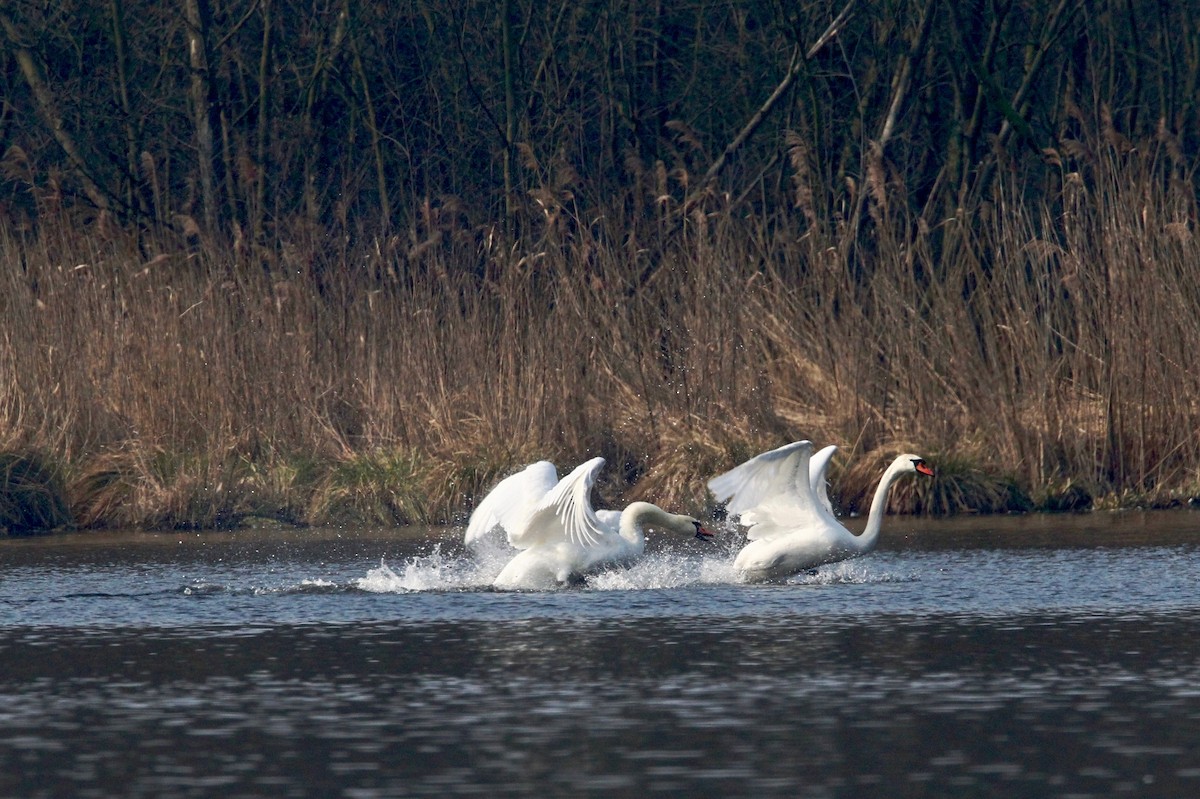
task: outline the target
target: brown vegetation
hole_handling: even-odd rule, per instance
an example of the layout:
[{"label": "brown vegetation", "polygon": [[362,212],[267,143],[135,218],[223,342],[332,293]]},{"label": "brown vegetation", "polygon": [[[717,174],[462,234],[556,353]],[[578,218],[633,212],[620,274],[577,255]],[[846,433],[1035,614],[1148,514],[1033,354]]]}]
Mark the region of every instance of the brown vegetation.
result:
[{"label": "brown vegetation", "polygon": [[844,239],[792,232],[776,218],[696,207],[654,261],[646,249],[628,247],[628,228],[604,219],[556,230],[515,251],[455,237],[417,254],[374,241],[342,262],[326,263],[319,249],[295,248],[275,275],[247,269],[209,247],[146,259],[130,238],[66,234],[0,240],[0,252],[24,265],[3,291],[6,445],[38,451],[65,465],[74,513],[82,524],[221,525],[255,514],[318,522],[352,518],[380,523],[450,519],[499,476],[540,456],[568,465],[597,452],[613,462],[611,495],[636,482],[632,494],[691,509],[704,506],[704,478],[755,452],[801,436],[843,446],[845,505],[858,505],[889,455],[903,448],[930,454],[944,476],[917,496],[897,491],[897,507],[929,512],[1013,509],[1069,478],[1102,493],[1132,489],[1154,499],[1190,495],[1197,487],[1200,375],[1188,368],[1188,353],[1200,345],[1200,298],[1193,281],[1197,243],[1162,223],[1157,206],[1195,203],[1174,184],[1155,182],[1145,156],[1114,157],[1098,165],[1090,199],[1052,226],[1047,210],[1005,195],[941,223],[940,247],[923,224],[913,223],[905,240],[878,240],[873,272],[850,280]]},{"label": "brown vegetation", "polygon": [[64,493],[57,475],[34,454],[0,453],[0,531],[13,535],[26,535],[67,526],[70,522],[70,515],[63,498]]},{"label": "brown vegetation", "polygon": [[[49,464],[75,524],[210,527],[262,515],[300,523],[453,521],[499,476],[540,457],[570,466],[595,453],[609,458],[605,499],[642,497],[696,512],[707,503],[703,480],[754,453],[800,437],[840,444],[834,487],[846,510],[859,507],[890,456],[903,449],[929,454],[942,477],[895,492],[894,508],[937,513],[1183,500],[1200,493],[1200,376],[1189,358],[1200,346],[1196,185],[1198,37],[1184,10],[1146,3],[807,4],[707,3],[654,13],[589,4],[388,4],[182,1],[179,8],[117,0],[103,10],[14,2],[0,12],[10,68],[1,74],[0,449]],[[1150,50],[1165,64],[1161,74],[1143,71]]]}]

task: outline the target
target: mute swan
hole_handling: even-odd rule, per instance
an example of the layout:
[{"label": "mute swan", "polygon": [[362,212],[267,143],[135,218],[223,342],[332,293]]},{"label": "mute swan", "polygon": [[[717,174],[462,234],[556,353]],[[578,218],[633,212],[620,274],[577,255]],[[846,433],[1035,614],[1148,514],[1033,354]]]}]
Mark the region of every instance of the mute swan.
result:
[{"label": "mute swan", "polygon": [[506,589],[548,589],[609,566],[629,563],[644,554],[646,526],[707,540],[714,535],[691,516],[671,514],[648,502],[634,502],[622,511],[593,509],[589,496],[605,460],[598,456],[582,464],[559,481],[554,464],[542,460],[499,482],[472,513],[464,539],[469,546],[497,527],[503,528],[511,545],[521,550],[494,579],[493,586]]},{"label": "mute swan", "polygon": [[793,448],[782,457],[769,458],[729,481],[724,478],[753,463],[754,459],[711,481],[710,490],[717,483],[715,493],[721,500],[730,483],[745,483],[751,496],[756,496],[757,503],[741,512],[741,522],[750,528],[747,534],[749,542],[735,558],[734,566],[741,580],[751,582],[777,580],[817,566],[865,554],[876,546],[890,488],[897,478],[907,473],[934,474],[923,458],[908,453],[897,457],[884,473],[874,495],[866,527],[860,535],[855,535],[838,522],[819,499],[813,487],[814,478],[819,475],[822,488],[830,452],[814,474],[811,441],[801,441],[787,447]]}]

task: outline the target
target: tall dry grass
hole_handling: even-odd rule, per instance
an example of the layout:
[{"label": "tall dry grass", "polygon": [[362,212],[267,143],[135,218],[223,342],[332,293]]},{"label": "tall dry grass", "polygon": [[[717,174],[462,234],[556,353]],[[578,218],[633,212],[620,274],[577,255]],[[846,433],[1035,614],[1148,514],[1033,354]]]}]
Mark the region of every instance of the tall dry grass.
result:
[{"label": "tall dry grass", "polygon": [[717,196],[694,198],[686,208],[659,194],[583,209],[568,192],[546,192],[537,234],[514,244],[491,229],[466,227],[450,210],[424,207],[411,231],[389,237],[332,240],[298,225],[278,252],[225,251],[208,243],[43,222],[36,236],[0,230],[0,446],[58,464],[76,524],[213,527],[264,515],[299,522],[409,523],[460,519],[480,492],[506,473],[540,457],[568,466],[597,453],[611,462],[601,492],[611,502],[640,497],[697,513],[705,507],[704,479],[756,452],[802,436],[843,447],[834,468],[835,491],[845,509],[859,508],[886,461],[901,449],[922,452],[946,467],[938,482],[898,493],[897,507],[932,513],[1054,505],[1067,492],[1159,503],[1200,494],[1200,375],[1189,356],[1200,349],[1196,191],[1166,140],[1134,151],[1096,144],[1097,157],[1035,193],[1011,178],[988,198],[968,202],[949,218],[927,219],[887,206],[889,176],[880,171],[858,217],[801,209],[764,214]]}]

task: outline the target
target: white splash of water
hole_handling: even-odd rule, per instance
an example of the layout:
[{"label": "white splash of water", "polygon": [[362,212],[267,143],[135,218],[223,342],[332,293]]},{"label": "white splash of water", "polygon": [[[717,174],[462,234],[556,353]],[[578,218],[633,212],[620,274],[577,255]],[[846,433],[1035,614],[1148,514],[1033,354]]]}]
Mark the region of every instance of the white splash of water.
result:
[{"label": "white splash of water", "polygon": [[678,588],[686,586],[706,584],[726,584],[736,582],[736,573],[733,568],[732,559],[721,554],[699,556],[665,552],[648,555],[628,568],[608,570],[588,577],[586,583],[589,588],[600,590],[628,590]]},{"label": "white splash of water", "polygon": [[389,593],[423,591],[447,591],[475,589],[489,586],[506,563],[516,552],[503,541],[491,537],[481,541],[468,552],[460,555],[445,554],[440,543],[434,545],[428,554],[410,557],[394,569],[381,559],[379,567],[370,569],[366,576],[354,581],[354,585],[361,590],[379,593]]},{"label": "white splash of water", "polygon": [[810,585],[861,584],[876,583],[909,582],[917,579],[916,575],[903,575],[891,573],[880,569],[878,563],[869,557],[864,557],[842,561],[822,566],[813,573],[805,572],[790,578],[788,582],[797,584]]},{"label": "white splash of water", "polygon": [[[727,585],[741,583],[733,562],[739,547],[735,545],[702,555],[681,555],[677,553],[665,552],[649,555],[628,568],[610,570],[589,576],[586,581],[587,588],[599,590],[619,590],[664,589],[698,585]],[[909,582],[917,579],[916,575],[897,574],[881,568],[879,563],[869,558],[842,561],[822,566],[817,569],[787,578],[784,582],[789,584],[818,586],[902,582]]]}]

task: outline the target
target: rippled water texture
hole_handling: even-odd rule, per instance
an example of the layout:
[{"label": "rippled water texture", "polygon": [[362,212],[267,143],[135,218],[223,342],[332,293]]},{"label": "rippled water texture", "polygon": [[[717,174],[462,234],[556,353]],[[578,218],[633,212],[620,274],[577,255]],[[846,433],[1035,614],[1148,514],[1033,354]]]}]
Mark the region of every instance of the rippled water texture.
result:
[{"label": "rippled water texture", "polygon": [[880,551],[779,585],[745,586],[732,581],[736,534],[652,552],[634,569],[600,575],[581,587],[546,593],[502,593],[485,587],[508,557],[499,543],[480,554],[464,553],[454,530],[388,532],[319,530],[198,535],[96,534],[0,541],[0,797],[751,796],[755,797],[1200,796],[1200,512],[941,520],[887,519]]}]

